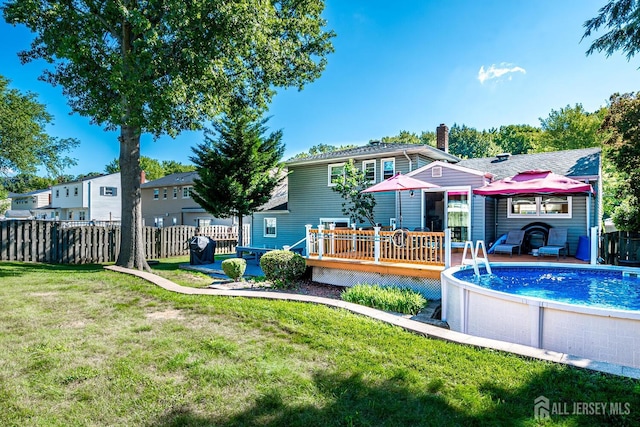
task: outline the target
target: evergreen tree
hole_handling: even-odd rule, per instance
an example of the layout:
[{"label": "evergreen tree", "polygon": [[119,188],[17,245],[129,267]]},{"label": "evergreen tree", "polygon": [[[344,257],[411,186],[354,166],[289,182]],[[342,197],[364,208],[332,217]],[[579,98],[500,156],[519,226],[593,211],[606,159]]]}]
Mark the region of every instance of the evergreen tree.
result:
[{"label": "evergreen tree", "polygon": [[205,142],[191,149],[196,154],[189,159],[195,164],[199,177],[194,182],[194,200],[215,217],[238,217],[239,235],[239,244],[243,243],[243,217],[259,210],[270,198],[275,187],[284,178],[281,160],[284,153],[281,129],[265,137],[267,117],[260,119],[257,114],[246,109],[240,109],[224,116],[214,123],[214,131],[208,129],[205,133]]}]

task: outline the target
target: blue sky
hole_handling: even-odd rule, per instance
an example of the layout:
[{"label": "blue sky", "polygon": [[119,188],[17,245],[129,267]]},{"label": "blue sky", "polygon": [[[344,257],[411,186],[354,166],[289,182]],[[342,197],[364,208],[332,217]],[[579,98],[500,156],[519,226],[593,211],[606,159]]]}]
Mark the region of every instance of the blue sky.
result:
[{"label": "blue sky", "polygon": [[[441,123],[466,125],[480,130],[511,124],[528,124],[536,126],[554,110],[579,103],[588,111],[594,111],[606,103],[611,93],[639,91],[640,59],[627,60],[619,52],[608,58],[604,54],[584,55],[593,39],[581,41],[584,21],[594,16],[608,0],[462,1],[399,0],[395,2],[372,0],[327,0],[324,16],[338,36],[334,39],[335,53],[328,56],[328,65],[321,78],[307,85],[302,92],[295,89],[280,90],[270,107],[268,127],[283,130],[287,158],[318,144],[360,144],[405,130],[413,132],[432,131]],[[12,27],[1,21],[0,26],[0,73],[12,81],[11,87],[36,93],[56,119],[49,131],[51,135],[78,138],[82,144],[70,154],[79,164],[66,172],[73,174],[103,171],[106,164],[118,156],[117,134],[89,124],[89,118],[72,115],[61,90],[36,80],[43,67],[42,63],[20,64],[16,52],[28,47],[31,37],[24,27]],[[157,141],[143,135],[141,154],[161,160],[176,160],[188,164],[192,146],[203,141],[200,133],[188,132],[174,140],[166,136]]]}]

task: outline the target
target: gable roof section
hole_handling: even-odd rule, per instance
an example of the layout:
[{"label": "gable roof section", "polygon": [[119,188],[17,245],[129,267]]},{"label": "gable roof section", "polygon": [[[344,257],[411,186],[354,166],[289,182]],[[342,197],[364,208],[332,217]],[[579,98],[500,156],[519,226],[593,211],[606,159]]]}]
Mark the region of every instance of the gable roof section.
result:
[{"label": "gable roof section", "polygon": [[25,193],[16,193],[10,192],[9,194],[9,198],[13,198],[26,197],[33,196],[44,193],[51,193],[51,189],[47,189],[41,189],[32,191]]},{"label": "gable roof section", "polygon": [[382,157],[385,155],[394,155],[406,153],[409,154],[421,154],[434,160],[441,160],[456,163],[461,159],[429,145],[424,145],[393,143],[383,143],[371,144],[348,149],[319,154],[303,158],[295,159],[291,159],[286,162],[287,165],[296,165],[339,162],[351,159],[368,159],[374,157]]},{"label": "gable roof section", "polygon": [[422,167],[411,172],[407,173],[407,175],[412,176],[422,173],[424,171],[431,169],[435,167],[442,167],[454,170],[473,175],[482,176],[486,176],[488,172],[485,172],[456,164],[449,163],[440,161],[436,161]]},{"label": "gable roof section", "polygon": [[166,187],[184,185],[190,185],[194,183],[194,179],[198,177],[198,173],[194,171],[189,172],[184,172],[171,174],[161,178],[141,184],[141,188],[151,188]]},{"label": "gable roof section", "polygon": [[576,178],[596,178],[600,175],[601,148],[586,148],[582,149],[516,155],[510,156],[505,160],[500,160],[496,157],[473,159],[466,159],[459,162],[457,165],[493,174],[497,180],[513,176],[523,171],[539,169],[549,170],[560,175]]}]

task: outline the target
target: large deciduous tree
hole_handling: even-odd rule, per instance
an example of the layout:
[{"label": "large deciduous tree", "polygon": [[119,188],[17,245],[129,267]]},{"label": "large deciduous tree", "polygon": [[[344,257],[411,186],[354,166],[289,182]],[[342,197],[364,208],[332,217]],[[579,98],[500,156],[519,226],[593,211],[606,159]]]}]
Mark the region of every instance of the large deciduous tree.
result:
[{"label": "large deciduous tree", "polygon": [[552,110],[548,117],[540,120],[542,132],[535,148],[535,152],[556,151],[601,146],[603,138],[599,133],[599,129],[606,113],[606,108],[602,108],[594,113],[590,113],[586,112],[581,104],[576,104],[573,108],[569,105],[559,110]]},{"label": "large deciduous tree", "polygon": [[640,92],[636,93],[618,94],[611,95],[609,111],[601,128],[607,132],[608,138],[605,142],[607,148],[606,153],[607,157],[616,167],[621,176],[618,177],[618,206],[614,209],[613,218],[617,227],[623,230],[640,231],[640,187],[638,183],[640,179]]},{"label": "large deciduous tree", "polygon": [[22,61],[43,58],[54,66],[44,71],[43,78],[53,84],[61,85],[73,110],[110,130],[120,129],[120,164],[122,185],[122,243],[117,265],[148,270],[143,247],[140,182],[140,137],[143,132],[158,136],[165,134],[174,136],[185,130],[200,129],[205,122],[223,112],[235,102],[264,108],[274,94],[274,88],[293,86],[300,88],[317,78],[325,67],[325,56],[332,51],[332,32],[324,30],[325,22],[321,16],[324,6],[323,0],[238,0],[234,1],[150,0],[107,0],[99,2],[88,0],[8,0],[3,7],[4,18],[11,24],[24,24],[36,34],[31,49],[21,53]]},{"label": "large deciduous tree", "polygon": [[486,157],[497,154],[499,151],[493,140],[495,136],[495,132],[491,130],[487,131],[478,131],[474,128],[467,127],[466,125],[459,126],[455,124],[450,128],[449,139],[449,152],[452,154],[461,158],[479,158]]},{"label": "large deciduous tree", "polygon": [[47,135],[46,127],[52,123],[53,118],[46,110],[45,106],[37,101],[36,95],[32,93],[24,94],[17,90],[9,88],[9,81],[0,75],[0,173],[14,173],[19,172],[32,174],[41,166],[45,168],[51,176],[56,176],[67,167],[75,164],[74,160],[62,154],[77,146],[79,141],[73,138],[58,138]]},{"label": "large deciduous tree", "polygon": [[259,210],[261,206],[268,202],[275,188],[284,177],[281,161],[284,151],[284,146],[281,141],[283,132],[279,130],[266,135],[268,118],[259,119],[257,114],[243,108],[228,114],[213,124],[215,132],[207,131],[205,135],[205,142],[193,148],[194,155],[190,160],[195,164],[199,177],[194,180],[194,200],[215,217],[227,218],[236,216],[238,220],[239,236],[239,246],[243,241],[243,218]]},{"label": "large deciduous tree", "polygon": [[499,128],[494,141],[498,148],[503,152],[515,155],[520,154],[526,154],[533,150],[537,145],[541,135],[541,129],[528,125],[506,125]]}]

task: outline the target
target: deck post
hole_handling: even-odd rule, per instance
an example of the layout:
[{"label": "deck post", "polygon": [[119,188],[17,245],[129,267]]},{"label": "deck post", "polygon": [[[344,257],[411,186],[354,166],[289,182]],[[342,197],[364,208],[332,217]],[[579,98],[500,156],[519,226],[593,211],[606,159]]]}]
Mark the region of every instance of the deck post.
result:
[{"label": "deck post", "polygon": [[312,247],[311,237],[311,234],[310,229],[311,231],[312,226],[311,224],[307,224],[305,225],[306,235],[306,253],[308,258],[311,253]]},{"label": "deck post", "polygon": [[318,224],[318,259],[322,259],[323,254],[324,250],[324,225],[320,224],[319,226]]},{"label": "deck post", "polygon": [[336,252],[335,247],[335,223],[330,223],[329,226],[329,230],[331,231],[330,242],[330,247],[329,252],[330,250],[330,255],[335,255]]},{"label": "deck post", "polygon": [[445,254],[445,258],[444,262],[445,264],[445,268],[450,268],[451,264],[451,229],[447,227],[444,231],[445,235],[444,238]]},{"label": "deck post", "polygon": [[380,255],[380,234],[381,227],[376,226],[375,228],[374,226],[374,261],[375,263],[379,263]]},{"label": "deck post", "polygon": [[351,227],[354,232],[352,235],[352,247],[351,249],[354,253],[356,250],[356,234],[355,232],[356,228],[356,224],[352,222]]}]

